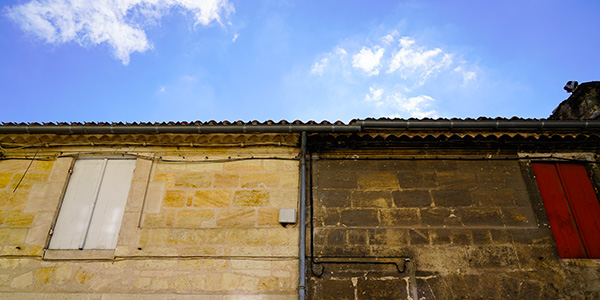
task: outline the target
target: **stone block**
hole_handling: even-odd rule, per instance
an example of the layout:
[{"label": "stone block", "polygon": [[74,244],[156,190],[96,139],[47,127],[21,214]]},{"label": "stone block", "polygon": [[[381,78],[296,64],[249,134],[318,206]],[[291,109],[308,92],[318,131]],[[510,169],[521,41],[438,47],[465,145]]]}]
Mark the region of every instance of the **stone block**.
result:
[{"label": "stone block", "polygon": [[471,245],[473,237],[471,230],[467,229],[430,229],[431,243],[433,245],[444,245],[448,244],[464,246],[467,245]]},{"label": "stone block", "polygon": [[554,245],[554,242],[551,231],[547,229],[535,228],[533,229],[517,229],[507,230],[512,237],[512,241],[514,244],[529,245]]},{"label": "stone block", "polygon": [[250,172],[257,171],[261,171],[262,169],[262,162],[259,160],[243,160],[239,161],[233,161],[225,163],[224,162],[223,169],[225,171]]},{"label": "stone block", "polygon": [[5,173],[23,173],[26,169],[30,162],[31,161],[25,160],[18,160],[10,159],[8,160],[4,160],[0,161],[0,172]]},{"label": "stone block", "polygon": [[168,227],[173,226],[175,219],[176,211],[172,209],[164,209],[159,213],[145,213],[143,219],[143,227],[155,228],[156,227]]},{"label": "stone block", "polygon": [[390,190],[399,189],[398,179],[395,173],[389,172],[361,172],[358,176],[358,187],[362,190]]},{"label": "stone block", "polygon": [[491,229],[490,232],[493,244],[507,244],[512,243],[512,240],[511,235],[509,230],[503,229]]},{"label": "stone block", "polygon": [[353,189],[357,188],[357,177],[356,173],[339,171],[341,172],[324,172],[319,171],[315,175],[314,181],[315,185],[321,187],[331,189]]},{"label": "stone block", "polygon": [[14,209],[9,211],[8,215],[5,222],[5,225],[11,227],[29,227],[32,225],[35,215],[31,214],[24,214],[22,210],[18,209]]},{"label": "stone block", "polygon": [[153,163],[154,163],[152,160],[148,159],[144,159],[138,158],[136,161],[135,169],[133,174],[132,181],[135,182],[147,182],[149,177],[151,168]]},{"label": "stone block", "polygon": [[448,208],[433,207],[431,208],[426,208],[420,209],[420,212],[422,225],[429,226],[444,226],[442,225],[451,226],[462,226],[462,221],[452,210]]},{"label": "stone block", "polygon": [[223,209],[218,211],[217,216],[216,224],[220,227],[224,227],[228,228],[235,227],[255,227],[257,219],[257,214],[255,209]]},{"label": "stone block", "polygon": [[4,209],[0,209],[0,225],[3,225],[6,220],[6,219],[8,215],[8,211],[10,210]]},{"label": "stone block", "polygon": [[214,176],[213,187],[218,189],[219,188],[238,188],[240,183],[240,179],[238,174],[236,173],[215,173]]},{"label": "stone block", "polygon": [[340,223],[344,226],[379,226],[379,218],[378,213],[376,209],[352,209],[350,210],[345,210],[341,211]]},{"label": "stone block", "polygon": [[409,246],[410,236],[408,230],[392,229],[375,229],[367,231],[369,241],[369,245],[374,245],[397,246]]},{"label": "stone block", "polygon": [[528,227],[532,226],[536,226],[537,224],[536,218],[532,208],[529,206],[525,206],[521,207],[505,207],[501,208],[501,211],[504,224],[508,226],[524,226]]},{"label": "stone block", "polygon": [[398,182],[399,186],[402,190],[411,189],[433,189],[437,188],[437,179],[435,171],[430,171],[419,169],[410,169],[408,170],[402,170],[398,172],[397,177]]},{"label": "stone block", "polygon": [[21,246],[24,244],[29,230],[25,228],[12,228],[10,232],[10,237],[8,242],[10,246],[11,245]]},{"label": "stone block", "polygon": [[411,226],[413,227],[419,225],[421,222],[419,217],[419,213],[418,209],[414,208],[396,208],[392,209],[384,209],[380,210],[381,225],[383,226],[392,227]]},{"label": "stone block", "polygon": [[471,229],[471,231],[473,239],[473,244],[476,245],[487,245],[492,244],[492,240],[490,231],[486,229]]},{"label": "stone block", "polygon": [[179,268],[182,270],[202,270],[215,272],[219,272],[226,271],[229,267],[230,263],[228,260],[214,259],[199,259],[181,260],[179,263]]},{"label": "stone block", "polygon": [[231,202],[231,196],[232,192],[229,190],[201,190],[195,192],[193,198],[193,207],[229,207]]},{"label": "stone block", "polygon": [[408,282],[401,278],[388,277],[384,278],[370,278],[359,278],[356,287],[359,299],[387,300],[388,299],[408,299],[406,283]]},{"label": "stone block", "polygon": [[263,172],[259,173],[245,173],[241,174],[240,179],[242,189],[243,188],[270,188],[279,186],[279,173],[268,173]]},{"label": "stone block", "polygon": [[33,245],[40,246],[45,245],[48,235],[50,227],[54,219],[55,214],[51,213],[39,213],[35,216],[33,226],[28,230],[27,237],[25,241],[25,245]]},{"label": "stone block", "polygon": [[187,192],[182,190],[167,190],[163,199],[163,204],[161,204],[165,207],[183,207],[186,205],[187,201]]},{"label": "stone block", "polygon": [[363,229],[349,229],[345,231],[347,232],[347,240],[349,244],[354,245],[367,245],[368,243],[368,235],[367,230]]},{"label": "stone block", "polygon": [[173,188],[175,185],[175,173],[171,173],[159,172],[158,171],[154,174],[153,181],[158,182],[165,182],[165,186],[168,188]]},{"label": "stone block", "polygon": [[273,207],[282,208],[296,207],[299,199],[298,189],[281,188],[279,189],[271,189],[269,192],[269,206]]},{"label": "stone block", "polygon": [[202,162],[200,163],[186,163],[185,166],[185,170],[189,172],[204,173],[220,172],[223,171],[223,167],[224,163],[216,162]]},{"label": "stone block", "polygon": [[430,240],[432,245],[447,245],[451,244],[450,231],[449,229],[430,229],[429,232]]},{"label": "stone block", "polygon": [[188,172],[184,173],[179,173],[175,175],[174,184],[175,188],[208,188],[212,186],[213,174],[209,173],[203,173]]},{"label": "stone block", "polygon": [[266,159],[262,161],[262,166],[263,170],[270,172],[283,172],[281,171],[290,172],[298,172],[299,168],[299,162],[296,160],[272,160]]},{"label": "stone block", "polygon": [[500,207],[513,206],[515,205],[515,198],[512,190],[508,188],[488,187],[479,187],[471,191],[474,202],[478,205],[487,207],[492,206]]},{"label": "stone block", "polygon": [[14,174],[12,173],[0,173],[0,189],[3,189],[7,187],[11,181]]},{"label": "stone block", "polygon": [[231,290],[237,290],[254,291],[258,290],[259,278],[255,277],[257,276],[242,275],[231,273],[224,273],[223,276],[222,287],[224,291]]},{"label": "stone block", "polygon": [[469,260],[469,265],[478,268],[488,268],[511,267],[518,265],[518,258],[516,252],[512,246],[481,246],[479,247],[472,247],[467,250],[467,256]]},{"label": "stone block", "polygon": [[323,209],[322,210],[322,216],[316,215],[315,219],[322,219],[322,224],[325,226],[335,226],[340,224],[341,218],[339,209],[333,208],[335,209],[329,209],[325,208]]},{"label": "stone block", "polygon": [[165,194],[166,186],[165,182],[149,182],[147,193],[145,195],[146,197],[144,207],[144,212],[149,213],[159,213],[162,205],[162,199]]},{"label": "stone block", "polygon": [[208,209],[201,209],[193,210],[189,209],[187,210],[181,210],[177,212],[175,222],[175,227],[193,228],[202,227],[203,223],[207,220],[212,220],[215,214],[214,210]]},{"label": "stone block", "polygon": [[258,214],[258,226],[266,226],[277,227],[281,226],[279,222],[278,223],[279,217],[279,209],[277,208],[259,208],[257,212]]},{"label": "stone block", "polygon": [[238,207],[254,207],[265,206],[269,204],[269,192],[262,190],[239,190],[235,192],[232,205]]},{"label": "stone block", "polygon": [[279,182],[280,180],[280,186],[282,187],[289,188],[298,189],[300,184],[299,179],[298,173],[284,172],[286,173],[280,173]]},{"label": "stone block", "polygon": [[438,186],[441,189],[468,190],[479,185],[477,178],[475,174],[472,170],[468,170],[464,171],[459,169],[455,171],[438,171],[436,175]]},{"label": "stone block", "polygon": [[231,229],[227,236],[227,242],[231,245],[246,245],[251,246],[266,245],[267,239],[268,230],[264,229]]},{"label": "stone block", "polygon": [[346,243],[346,234],[345,230],[333,229],[335,230],[328,230],[325,239],[327,245],[345,245]]},{"label": "stone block", "polygon": [[471,195],[467,189],[443,189],[431,191],[432,196],[434,202],[436,206],[449,207],[470,206],[473,202]]},{"label": "stone block", "polygon": [[347,189],[323,189],[317,188],[314,190],[315,196],[315,203],[319,203],[322,205],[329,207],[350,207],[351,203],[350,199],[352,191]]},{"label": "stone block", "polygon": [[54,181],[65,182],[68,176],[69,176],[69,172],[68,172],[72,165],[74,159],[71,157],[58,157],[54,162],[52,170],[48,179],[50,181]]},{"label": "stone block", "polygon": [[314,300],[348,300],[355,299],[355,288],[350,278],[339,278],[323,279],[311,278],[308,285],[310,289],[308,292],[309,299]]},{"label": "stone block", "polygon": [[410,230],[409,232],[410,240],[410,244],[414,246],[415,245],[429,245],[430,243],[429,233],[428,230],[424,229],[419,229],[421,230]]},{"label": "stone block", "polygon": [[0,207],[11,208],[25,208],[29,196],[32,191],[26,190],[17,190],[14,192],[8,189],[6,190],[0,190]]},{"label": "stone block", "polygon": [[432,198],[428,190],[413,190],[411,191],[393,191],[392,193],[393,201],[396,207],[428,207],[432,205]]},{"label": "stone block", "polygon": [[478,226],[495,227],[499,227],[503,225],[502,216],[497,208],[455,208],[455,214],[459,216],[462,222],[466,226]]},{"label": "stone block", "polygon": [[290,228],[283,228],[271,228],[267,230],[267,240],[269,245],[282,246],[296,246],[297,248],[298,242],[298,237],[297,230]]},{"label": "stone block", "polygon": [[361,208],[376,207],[387,208],[392,207],[392,191],[353,191],[351,194],[351,199],[352,207]]}]

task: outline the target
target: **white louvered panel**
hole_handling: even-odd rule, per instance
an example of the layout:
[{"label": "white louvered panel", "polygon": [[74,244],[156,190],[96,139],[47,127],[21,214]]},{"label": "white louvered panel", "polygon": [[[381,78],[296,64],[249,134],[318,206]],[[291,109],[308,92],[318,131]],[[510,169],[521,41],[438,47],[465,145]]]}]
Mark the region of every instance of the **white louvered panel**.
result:
[{"label": "white louvered panel", "polygon": [[93,214],[85,242],[84,249],[115,249],[123,215],[131,184],[132,177],[136,160],[114,159],[108,161],[101,184]]},{"label": "white louvered panel", "polygon": [[100,184],[102,172],[104,167],[104,160],[95,160],[77,160],[74,166],[72,174],[63,200],[54,231],[49,247],[51,249],[80,249],[82,246],[92,212],[96,193]]}]

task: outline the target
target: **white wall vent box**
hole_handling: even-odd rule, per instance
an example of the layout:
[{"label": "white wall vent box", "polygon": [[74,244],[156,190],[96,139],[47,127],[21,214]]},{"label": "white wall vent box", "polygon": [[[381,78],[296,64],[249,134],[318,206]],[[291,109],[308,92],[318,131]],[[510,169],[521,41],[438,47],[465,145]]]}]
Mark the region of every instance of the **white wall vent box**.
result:
[{"label": "white wall vent box", "polygon": [[296,222],[296,209],[280,209],[279,212],[279,223],[286,224],[295,224]]}]

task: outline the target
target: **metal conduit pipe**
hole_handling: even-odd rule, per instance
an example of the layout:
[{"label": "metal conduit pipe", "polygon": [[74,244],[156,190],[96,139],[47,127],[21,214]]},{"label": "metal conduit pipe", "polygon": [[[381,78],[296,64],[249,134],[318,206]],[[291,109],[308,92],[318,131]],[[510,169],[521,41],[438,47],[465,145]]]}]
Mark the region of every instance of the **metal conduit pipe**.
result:
[{"label": "metal conduit pipe", "polygon": [[299,273],[298,296],[298,300],[304,300],[306,293],[306,217],[306,153],[307,135],[304,130],[301,134],[301,146],[300,169],[300,198],[299,221]]}]

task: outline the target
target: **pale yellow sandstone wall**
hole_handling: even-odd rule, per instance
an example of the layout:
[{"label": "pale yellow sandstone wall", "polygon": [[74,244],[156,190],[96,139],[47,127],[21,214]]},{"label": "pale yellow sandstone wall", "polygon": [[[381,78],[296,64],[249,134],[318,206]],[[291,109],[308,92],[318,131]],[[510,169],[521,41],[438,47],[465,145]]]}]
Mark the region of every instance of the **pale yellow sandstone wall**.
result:
[{"label": "pale yellow sandstone wall", "polygon": [[[298,225],[284,227],[277,222],[279,208],[298,208],[298,165],[296,149],[283,147],[211,148],[162,148],[158,147],[130,148],[79,147],[41,150],[37,158],[51,157],[48,161],[35,160],[18,188],[13,191],[31,161],[23,159],[0,159],[0,299],[224,299],[296,299],[298,264]],[[78,154],[107,156],[135,154],[137,161],[116,250],[46,250],[50,229],[55,221],[72,163]],[[7,158],[24,156],[15,150],[6,154]]]}]

